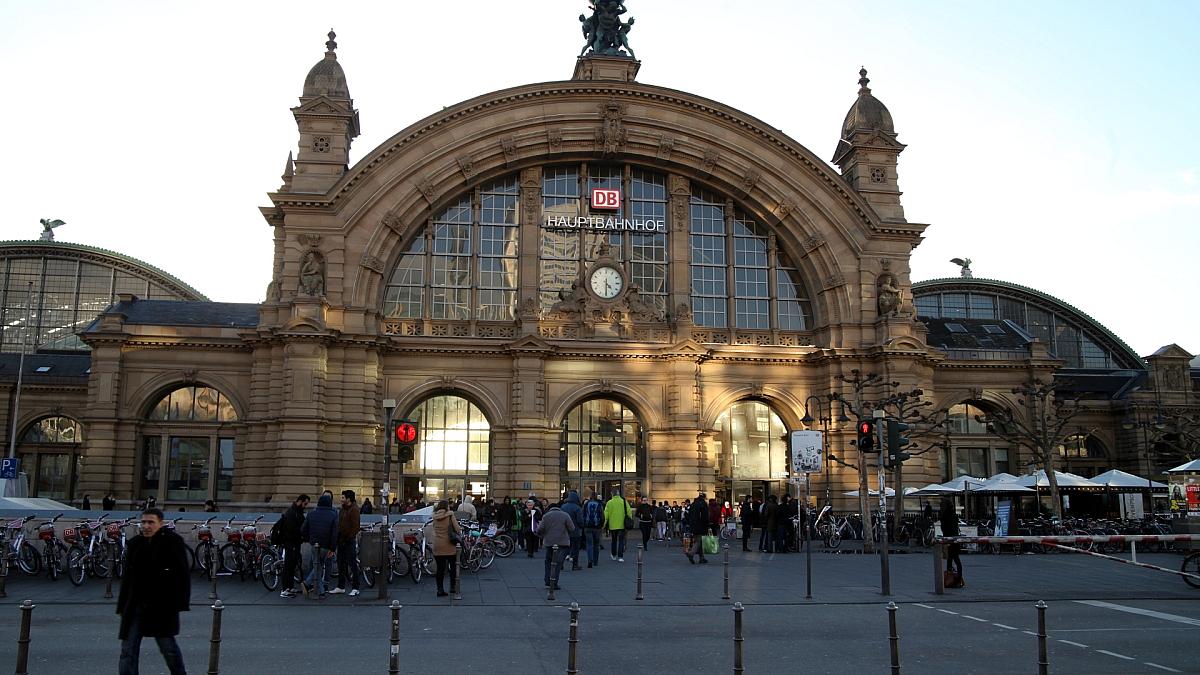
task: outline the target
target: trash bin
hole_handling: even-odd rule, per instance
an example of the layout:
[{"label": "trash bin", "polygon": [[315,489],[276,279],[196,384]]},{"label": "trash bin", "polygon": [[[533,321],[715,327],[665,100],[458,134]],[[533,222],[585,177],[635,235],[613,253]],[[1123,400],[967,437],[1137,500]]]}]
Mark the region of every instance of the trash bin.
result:
[{"label": "trash bin", "polygon": [[382,569],[382,550],[381,541],[383,534],[377,529],[363,531],[360,535],[358,551],[360,564],[364,567],[378,569]]}]

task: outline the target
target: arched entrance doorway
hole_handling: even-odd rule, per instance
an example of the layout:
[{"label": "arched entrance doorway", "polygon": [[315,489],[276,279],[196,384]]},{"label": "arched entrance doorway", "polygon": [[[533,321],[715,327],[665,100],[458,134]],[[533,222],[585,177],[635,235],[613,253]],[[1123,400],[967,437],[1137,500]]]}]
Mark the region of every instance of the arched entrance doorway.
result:
[{"label": "arched entrance doorway", "polygon": [[772,494],[784,494],[787,490],[787,452],[785,438],[787,430],[781,418],[764,401],[744,400],[736,403],[718,417],[714,425],[713,446],[718,459],[715,497],[719,500],[736,503],[746,496],[763,499]]},{"label": "arched entrance doorway", "polygon": [[646,455],[642,427],[634,411],[620,401],[609,399],[592,399],[577,405],[564,417],[560,450],[560,477],[563,490],[578,489],[584,499],[592,489],[607,500],[612,494],[621,494],[631,499],[641,493],[645,477]]},{"label": "arched entrance doorway", "polygon": [[426,399],[405,417],[417,420],[420,437],[416,457],[402,467],[402,486],[401,499],[417,498],[429,503],[444,499],[452,501],[466,497],[478,497],[483,500],[488,496],[491,440],[490,422],[479,407],[467,399],[456,395],[440,395]]}]

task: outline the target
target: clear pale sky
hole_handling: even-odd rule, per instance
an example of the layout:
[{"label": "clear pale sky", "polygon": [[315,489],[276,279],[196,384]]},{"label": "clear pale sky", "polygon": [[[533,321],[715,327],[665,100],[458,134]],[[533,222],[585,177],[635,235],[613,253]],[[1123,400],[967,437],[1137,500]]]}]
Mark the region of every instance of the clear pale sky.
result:
[{"label": "clear pale sky", "polygon": [[[689,91],[731,105],[780,128],[824,159],[832,156],[843,117],[856,96],[859,66],[867,66],[873,93],[889,107],[906,150],[900,157],[900,182],[908,220],[932,224],[912,258],[914,280],[958,275],[951,257],[971,257],[976,276],[1016,282],[1059,297],[1099,320],[1144,356],[1171,341],[1200,352],[1200,312],[1194,311],[1194,256],[1200,245],[1200,136],[1197,132],[1200,2],[850,2],[626,0],[637,22],[629,40],[643,64],[638,81]],[[41,217],[66,220],[56,238],[116,250],[161,267],[218,301],[258,302],[263,298],[271,267],[271,232],[259,214],[298,139],[292,114],[307,70],[323,56],[325,33],[333,26],[363,129],[352,150],[352,162],[406,126],[450,104],[507,86],[569,78],[582,42],[577,16],[588,9],[586,0],[400,2],[47,0],[0,5],[0,56],[6,64],[5,155],[1,168],[0,239],[36,239]]]}]

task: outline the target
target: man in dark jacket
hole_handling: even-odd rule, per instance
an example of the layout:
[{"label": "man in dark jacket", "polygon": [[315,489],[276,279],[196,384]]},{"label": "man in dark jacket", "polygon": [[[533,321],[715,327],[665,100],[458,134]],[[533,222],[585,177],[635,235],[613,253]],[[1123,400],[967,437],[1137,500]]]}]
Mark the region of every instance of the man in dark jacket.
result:
[{"label": "man in dark jacket", "polygon": [[570,532],[569,557],[572,564],[572,570],[581,570],[579,558],[583,533],[583,511],[579,493],[575,490],[570,490],[560,509],[569,516],[575,528]]},{"label": "man in dark jacket", "polygon": [[359,584],[360,571],[357,552],[357,539],[361,523],[360,510],[355,501],[356,496],[354,490],[343,490],[339,518],[337,551],[338,571],[337,587],[331,590],[331,594],[345,593],[348,586],[350,587],[349,596],[360,595]]},{"label": "man in dark jacket", "polygon": [[[553,504],[541,519],[537,535],[541,540],[546,552],[545,563],[545,584],[548,588],[553,584],[555,590],[559,590],[558,581],[564,558],[573,536],[576,526],[570,515],[564,512],[557,504]],[[554,555],[557,551],[557,566]]]},{"label": "man in dark jacket", "polygon": [[325,580],[324,567],[332,557],[337,544],[338,535],[339,515],[332,505],[332,496],[326,493],[321,495],[316,509],[307,516],[302,526],[302,538],[312,546],[313,565],[308,576],[302,584],[306,597],[314,584],[319,598],[325,598]]},{"label": "man in dark jacket", "polygon": [[740,515],[742,527],[742,541],[743,551],[750,551],[748,543],[751,532],[756,525],[756,507],[748,494],[740,505]]},{"label": "man in dark jacket", "polygon": [[179,612],[190,610],[190,579],[186,546],[182,538],[171,530],[163,527],[163,513],[157,509],[147,509],[141,516],[142,533],[128,541],[126,565],[117,603],[117,613],[121,615],[119,637],[122,641],[119,668],[119,675],[137,675],[142,637],[154,637],[172,675],[181,675],[186,672],[181,652],[174,638],[179,632]]},{"label": "man in dark jacket", "polygon": [[709,507],[704,493],[700,493],[697,499],[693,500],[685,516],[688,530],[692,536],[692,544],[686,553],[690,563],[695,564],[694,554],[699,554],[701,564],[707,564],[703,547],[702,537],[708,533],[709,523]]},{"label": "man in dark jacket", "polygon": [[760,511],[759,523],[762,528],[762,532],[760,536],[759,549],[764,552],[769,552],[773,550],[773,543],[774,533],[777,527],[777,520],[778,500],[775,495],[769,495],[764,505]]},{"label": "man in dark jacket", "polygon": [[288,598],[295,598],[294,581],[297,568],[301,558],[302,530],[305,519],[304,511],[308,506],[310,499],[307,494],[300,494],[281,517],[281,543],[284,553],[284,560],[281,597]]}]

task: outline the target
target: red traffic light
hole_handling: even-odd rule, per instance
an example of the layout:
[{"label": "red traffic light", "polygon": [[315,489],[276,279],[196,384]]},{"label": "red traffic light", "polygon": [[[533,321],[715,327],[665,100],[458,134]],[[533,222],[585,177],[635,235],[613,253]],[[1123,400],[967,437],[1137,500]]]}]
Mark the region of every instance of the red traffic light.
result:
[{"label": "red traffic light", "polygon": [[416,427],[412,422],[402,421],[396,424],[395,431],[395,438],[398,443],[403,444],[411,444],[415,442],[417,437],[417,431]]},{"label": "red traffic light", "polygon": [[859,422],[858,433],[861,435],[869,435],[874,433],[873,422],[864,420]]}]

